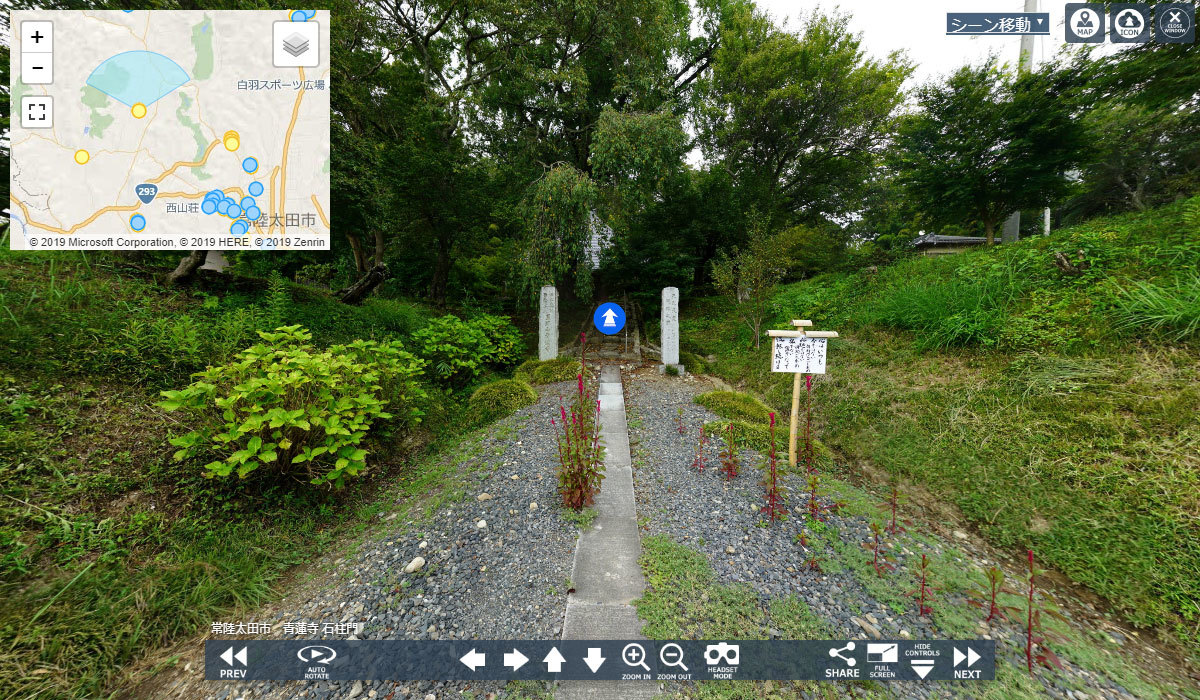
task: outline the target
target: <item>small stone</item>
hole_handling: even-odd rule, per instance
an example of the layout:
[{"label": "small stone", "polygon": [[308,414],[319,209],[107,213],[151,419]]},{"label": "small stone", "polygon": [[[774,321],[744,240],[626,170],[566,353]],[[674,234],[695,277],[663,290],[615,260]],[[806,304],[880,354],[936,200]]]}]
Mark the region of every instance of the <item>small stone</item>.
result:
[{"label": "small stone", "polygon": [[952,534],[955,539],[964,540],[968,539],[968,534],[960,530],[954,530]]},{"label": "small stone", "polygon": [[491,500],[493,498],[489,493],[484,492],[477,495],[477,500],[482,502],[483,501]]},{"label": "small stone", "polygon": [[394,519],[398,517],[398,513],[393,513],[389,514],[385,519],[385,521],[389,521]]},{"label": "small stone", "polygon": [[355,698],[362,694],[363,690],[363,685],[361,681],[356,681],[353,686],[347,697],[348,698]]},{"label": "small stone", "polygon": [[730,545],[725,548],[725,553],[728,554],[733,554],[736,552],[735,548],[731,545]]},{"label": "small stone", "polygon": [[423,557],[417,556],[404,567],[404,572],[410,574],[420,570],[425,565],[426,561]]},{"label": "small stone", "polygon": [[864,615],[865,619],[873,625],[878,626],[879,624],[878,620],[873,614],[868,613]]},{"label": "small stone", "polygon": [[519,480],[520,476],[516,474],[512,474],[510,478],[512,480]]},{"label": "small stone", "polygon": [[424,700],[437,700],[436,695],[432,693],[429,693],[425,695]]},{"label": "small stone", "polygon": [[901,629],[898,633],[900,637],[907,639],[911,637],[911,633],[906,629]]},{"label": "small stone", "polygon": [[879,630],[869,623],[857,617],[851,617],[851,621],[857,625],[866,633],[870,636],[876,639],[880,639],[881,637]]},{"label": "small stone", "polygon": [[529,506],[529,510],[532,511],[536,511],[538,508],[538,504],[535,502],[531,502]]},{"label": "small stone", "polygon": [[428,542],[423,540],[418,544],[418,548],[420,549],[424,549],[428,547]]},{"label": "small stone", "polygon": [[487,525],[486,520],[481,519],[476,523],[476,527],[479,529],[486,529]]}]

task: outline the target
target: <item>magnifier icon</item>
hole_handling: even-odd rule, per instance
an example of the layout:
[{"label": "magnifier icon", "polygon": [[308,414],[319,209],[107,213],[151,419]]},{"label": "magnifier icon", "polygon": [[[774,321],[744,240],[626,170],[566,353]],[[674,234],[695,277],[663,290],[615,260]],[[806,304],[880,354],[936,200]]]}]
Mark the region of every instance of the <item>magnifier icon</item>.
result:
[{"label": "magnifier icon", "polygon": [[649,672],[650,670],[645,660],[646,656],[644,648],[640,644],[634,643],[630,643],[625,646],[622,652],[622,656],[626,664],[630,666],[639,666]]},{"label": "magnifier icon", "polygon": [[[689,671],[688,667],[683,663],[683,656],[682,649],[678,644],[670,643],[661,648],[660,653],[660,659],[662,663],[668,666],[677,666],[681,668],[685,671]],[[670,653],[670,659],[667,657]]]}]

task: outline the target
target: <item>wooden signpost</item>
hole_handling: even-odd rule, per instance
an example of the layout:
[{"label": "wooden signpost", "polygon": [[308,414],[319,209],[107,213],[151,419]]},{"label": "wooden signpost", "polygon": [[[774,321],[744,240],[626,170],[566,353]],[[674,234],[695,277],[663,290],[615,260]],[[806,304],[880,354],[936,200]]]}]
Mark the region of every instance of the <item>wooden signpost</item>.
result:
[{"label": "wooden signpost", "polygon": [[772,372],[790,372],[794,374],[789,441],[789,466],[795,467],[797,462],[798,421],[800,389],[802,375],[825,374],[827,343],[828,338],[838,338],[837,331],[824,331],[808,330],[812,325],[811,320],[793,320],[792,325],[797,329],[792,331],[778,330],[769,330],[768,335],[773,338],[772,357]]}]

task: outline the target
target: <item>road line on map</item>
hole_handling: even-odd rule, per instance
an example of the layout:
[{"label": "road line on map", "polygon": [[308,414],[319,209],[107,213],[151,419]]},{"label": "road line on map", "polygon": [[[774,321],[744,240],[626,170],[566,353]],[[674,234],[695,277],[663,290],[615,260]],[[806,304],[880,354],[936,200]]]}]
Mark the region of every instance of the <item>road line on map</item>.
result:
[{"label": "road line on map", "polygon": [[320,219],[326,228],[331,230],[330,224],[315,194],[311,195],[311,200],[315,206]]},{"label": "road line on map", "polygon": [[[285,134],[281,165],[280,192],[280,208],[286,207],[286,171],[290,141],[298,116],[300,106],[306,89],[302,88],[298,92],[294,105],[290,123]],[[301,83],[305,80],[304,68],[300,67],[299,71]],[[281,227],[286,234],[286,217]],[[274,227],[273,223],[268,230],[268,236],[272,233]]]},{"label": "road line on map", "polygon": [[193,161],[189,162],[181,161],[176,163],[163,173],[155,178],[146,180],[147,183],[156,184],[160,182],[168,176],[174,173],[175,170],[180,167],[196,167],[203,166],[211,153],[216,146],[222,142],[219,140],[214,140],[207,148],[202,158],[198,161]]}]

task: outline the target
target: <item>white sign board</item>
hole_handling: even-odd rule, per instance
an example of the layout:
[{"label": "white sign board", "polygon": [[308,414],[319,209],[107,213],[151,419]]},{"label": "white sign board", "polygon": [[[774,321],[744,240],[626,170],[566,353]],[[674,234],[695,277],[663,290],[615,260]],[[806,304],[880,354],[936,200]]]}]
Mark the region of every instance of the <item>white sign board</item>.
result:
[{"label": "white sign board", "polygon": [[772,372],[816,374],[825,374],[827,343],[827,338],[799,337],[773,337]]}]

